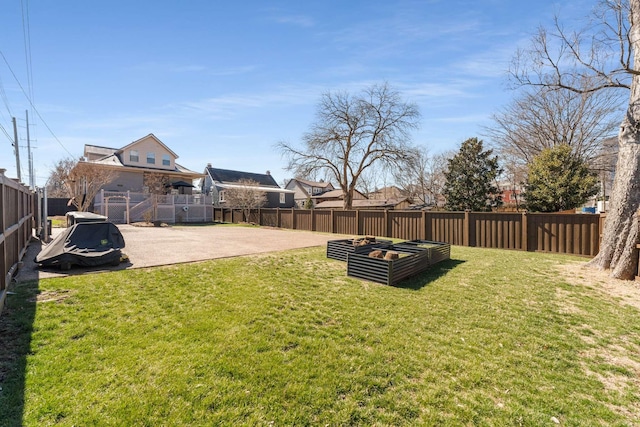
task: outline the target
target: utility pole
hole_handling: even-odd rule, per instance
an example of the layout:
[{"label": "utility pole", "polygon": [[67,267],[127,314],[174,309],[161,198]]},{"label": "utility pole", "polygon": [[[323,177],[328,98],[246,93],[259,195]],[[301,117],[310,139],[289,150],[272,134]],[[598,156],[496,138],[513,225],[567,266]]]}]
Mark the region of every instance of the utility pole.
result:
[{"label": "utility pole", "polygon": [[16,162],[17,176],[18,182],[22,182],[20,166],[19,149],[19,145],[16,118],[14,117],[13,116],[12,120],[14,131],[14,143]]},{"label": "utility pole", "polygon": [[35,181],[33,165],[33,157],[30,144],[30,136],[28,110],[25,110],[26,118],[26,128],[27,142],[28,154],[29,176],[29,185],[31,189],[35,189]]}]

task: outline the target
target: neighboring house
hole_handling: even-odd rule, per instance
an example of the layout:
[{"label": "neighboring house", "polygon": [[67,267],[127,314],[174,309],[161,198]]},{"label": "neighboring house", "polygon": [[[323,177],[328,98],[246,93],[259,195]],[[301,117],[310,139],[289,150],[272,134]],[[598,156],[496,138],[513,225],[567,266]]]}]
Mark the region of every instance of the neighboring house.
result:
[{"label": "neighboring house", "polygon": [[[405,197],[373,200],[368,198],[363,194],[355,190],[352,202],[352,209],[407,209],[411,204],[410,200]],[[339,189],[326,192],[316,196],[311,196],[315,203],[315,209],[342,209],[344,205],[344,198],[342,190]]]},{"label": "neighboring house", "polygon": [[[321,194],[311,197],[314,202],[314,206],[317,207],[321,203],[331,201],[331,202],[338,201],[343,204],[344,197],[342,189],[334,189]],[[354,189],[353,200],[364,200],[368,198],[365,195],[358,191]]]},{"label": "neighboring house", "polygon": [[381,200],[398,199],[403,198],[408,196],[406,192],[395,186],[387,186],[389,187],[384,187],[368,194],[368,198],[374,200]]},{"label": "neighboring house", "polygon": [[292,179],[286,184],[285,189],[294,191],[294,200],[297,208],[303,208],[310,197],[317,196],[326,192],[334,189],[333,185],[329,182],[321,181],[317,182],[296,178]]},{"label": "neighboring house", "polygon": [[[381,200],[382,199],[356,199],[352,201],[352,209],[362,210],[371,209],[369,210],[378,209],[394,209],[398,210],[411,208],[410,199],[406,198]],[[343,200],[327,200],[316,205],[314,209],[343,209]]]},{"label": "neighboring house", "polygon": [[522,208],[525,202],[524,195],[524,189],[522,185],[516,184],[511,183],[507,181],[502,181],[497,183],[497,185],[501,193],[503,205],[502,207],[503,209],[518,208]]},{"label": "neighboring house", "polygon": [[252,181],[257,183],[257,188],[266,193],[267,201],[265,208],[291,208],[295,206],[294,197],[294,191],[282,189],[268,171],[264,174],[255,173],[213,168],[211,164],[207,164],[204,174],[204,178],[201,182],[201,190],[203,194],[211,195],[213,200],[212,202],[215,207],[225,207],[225,190],[245,187],[238,182],[247,181]]},{"label": "neighboring house", "polygon": [[176,163],[178,156],[152,133],[121,148],[113,148],[86,144],[84,148],[84,155],[85,161],[98,167],[111,169],[116,172],[115,179],[102,187],[106,191],[125,192],[127,191],[145,193],[151,189],[145,187],[145,178],[152,174],[162,177],[166,187],[155,192],[170,194],[192,194],[193,180],[203,178],[202,174],[190,170]]}]

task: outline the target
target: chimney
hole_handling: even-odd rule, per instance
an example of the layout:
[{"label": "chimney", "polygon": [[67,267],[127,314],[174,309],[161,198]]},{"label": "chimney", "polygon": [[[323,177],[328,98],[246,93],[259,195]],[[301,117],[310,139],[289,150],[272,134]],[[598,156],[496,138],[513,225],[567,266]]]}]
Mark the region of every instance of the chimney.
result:
[{"label": "chimney", "polygon": [[270,171],[268,169],[266,172],[266,175],[270,175]]},{"label": "chimney", "polygon": [[212,164],[211,163],[207,163],[207,168],[211,168],[212,166]]}]

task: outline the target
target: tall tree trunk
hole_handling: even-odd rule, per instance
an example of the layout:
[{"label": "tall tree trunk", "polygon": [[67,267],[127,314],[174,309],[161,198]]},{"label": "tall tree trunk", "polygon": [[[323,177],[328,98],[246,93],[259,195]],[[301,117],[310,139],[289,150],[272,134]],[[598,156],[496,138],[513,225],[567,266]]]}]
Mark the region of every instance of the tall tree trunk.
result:
[{"label": "tall tree trunk", "polygon": [[[605,222],[600,251],[596,257],[589,262],[590,266],[602,269],[610,269],[612,277],[631,281],[637,275],[638,257],[636,247],[639,235],[638,224],[638,209],[640,209],[640,76],[634,74],[632,79],[628,112],[621,124],[618,138],[619,146],[619,152],[614,183],[610,199],[610,204]],[[629,21],[633,24],[631,32],[632,47],[634,56],[633,65],[634,70],[640,70],[640,0],[630,0],[631,14]]]},{"label": "tall tree trunk", "polygon": [[346,210],[350,210],[352,207],[353,195],[354,191],[351,187],[344,192],[343,200],[344,198],[343,209]]},{"label": "tall tree trunk", "polygon": [[[640,207],[640,138],[639,129],[630,129],[640,124],[640,123],[633,124],[626,120],[620,132],[619,139],[620,148],[615,178],[601,244],[600,253],[588,264],[601,269],[611,269],[612,277],[632,281],[637,273],[638,259],[636,248],[638,241],[638,221],[637,212]],[[635,105],[633,109],[640,109],[640,105]]]}]

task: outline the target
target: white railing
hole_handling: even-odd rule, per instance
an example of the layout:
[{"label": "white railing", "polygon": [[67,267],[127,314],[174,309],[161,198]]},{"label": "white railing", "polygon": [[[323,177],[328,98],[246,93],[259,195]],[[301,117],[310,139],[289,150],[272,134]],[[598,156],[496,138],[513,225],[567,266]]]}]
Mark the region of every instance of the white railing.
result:
[{"label": "white railing", "polygon": [[[181,222],[206,222],[213,221],[213,214],[212,197],[200,194],[190,195],[155,195],[147,193],[101,191],[94,200],[94,207],[97,212],[108,217],[111,222],[118,223],[127,222],[127,217],[131,223],[145,221],[148,212],[152,212],[152,219],[170,223]],[[152,201],[155,196],[156,202]]]},{"label": "white railing", "polygon": [[147,212],[153,209],[153,202],[152,198],[149,198],[131,207],[129,213],[130,221],[136,222],[142,220]]}]

